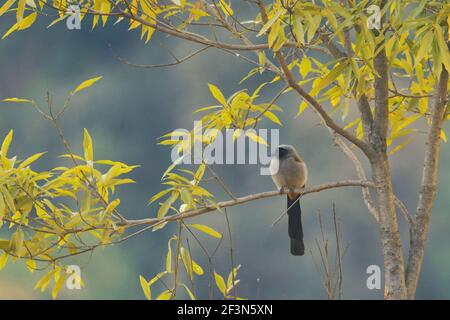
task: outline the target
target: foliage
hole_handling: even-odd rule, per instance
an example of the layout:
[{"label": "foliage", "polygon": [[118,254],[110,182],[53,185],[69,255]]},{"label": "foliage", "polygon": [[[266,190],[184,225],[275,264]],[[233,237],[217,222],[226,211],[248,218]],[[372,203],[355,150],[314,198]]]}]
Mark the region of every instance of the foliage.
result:
[{"label": "foliage", "polygon": [[[310,2],[293,0],[251,1],[252,17],[244,21],[237,9],[240,5],[238,1],[174,0],[86,0],[77,2],[81,7],[81,18],[84,25],[89,16],[91,28],[103,26],[113,18],[115,24],[126,24],[129,30],[140,30],[140,36],[147,44],[157,31],[202,45],[202,51],[213,47],[233,54],[256,66],[244,74],[242,81],[268,73],[274,74],[271,82],[264,82],[251,94],[245,89],[239,90],[227,98],[217,86],[209,84],[209,90],[216,104],[196,110],[203,113],[202,126],[187,133],[172,132],[162,137],[161,144],[176,148],[179,154],[189,149],[196,139],[210,145],[218,132],[231,128],[237,129],[237,135],[257,125],[263,118],[282,126],[276,112],[284,110],[274,104],[278,97],[290,91],[294,85],[305,87],[309,93],[299,104],[296,117],[301,117],[315,100],[314,110],[320,113],[322,107],[332,121],[338,121],[344,135],[351,134],[358,140],[367,140],[368,136],[357,107],[361,101],[367,101],[370,117],[378,116],[373,105],[376,79],[380,77],[374,66],[375,57],[384,49],[389,69],[388,92],[389,130],[386,143],[391,155],[413,142],[420,123],[431,123],[430,107],[437,81],[444,67],[450,71],[449,33],[450,21],[450,5],[445,1],[412,0],[364,1],[349,0],[347,5],[328,0]],[[77,254],[96,246],[110,243],[123,232],[115,213],[120,199],[112,199],[115,187],[133,181],[119,177],[136,167],[107,160],[94,161],[92,143],[89,133],[85,131],[84,156],[66,155],[73,163],[72,167],[59,167],[46,172],[34,172],[29,166],[43,154],[34,155],[22,162],[6,157],[13,132],[5,138],[1,151],[1,178],[0,217],[10,225],[10,238],[0,242],[4,252],[0,259],[0,267],[5,264],[8,256],[26,259],[31,270],[40,259],[51,265],[57,288],[60,279],[57,262],[62,256],[57,254],[62,250]],[[205,273],[183,244],[181,233],[192,228],[218,239],[220,234],[211,227],[197,224],[185,225],[179,214],[216,204],[214,197],[201,183],[208,166],[204,161],[196,170],[175,169],[182,159],[170,165],[164,173],[162,184],[168,187],[151,198],[150,204],[164,198],[156,214],[158,222],[150,226],[155,230],[162,228],[172,219],[178,221],[180,231],[169,240],[165,271],[148,281],[141,275],[140,282],[147,299],[152,299],[151,285],[172,274],[175,282],[159,295],[157,299],[175,298],[178,286],[184,287],[190,298],[196,298],[187,285],[178,281],[176,267],[181,260],[189,281]],[[59,16],[48,26],[52,26],[69,17],[67,0],[8,0],[0,8],[0,15],[15,14],[16,22],[3,34],[3,39],[34,24],[39,13],[56,10]],[[278,85],[288,83],[271,102],[255,103],[265,85]],[[244,44],[229,43],[220,36],[209,40],[206,31],[195,32],[194,25],[201,30],[208,30],[215,24],[223,27],[227,34]],[[230,297],[230,291],[239,282],[228,279],[227,283],[218,273],[214,272],[215,283],[225,299]],[[384,22],[380,30],[369,27],[372,17],[367,9],[370,4],[379,5]],[[89,245],[75,244],[83,234],[91,234],[97,243]],[[85,81],[73,91],[72,95],[93,84],[99,77]],[[249,133],[247,137],[261,144],[268,144],[262,137]],[[29,99],[10,98],[3,101],[35,103]],[[38,287],[45,288],[50,272]],[[176,252],[173,256],[171,244],[176,241]],[[96,166],[106,166],[108,170],[100,171]],[[207,129],[206,134],[198,133],[200,129]],[[447,141],[443,130],[440,138]],[[280,66],[275,65],[273,59],[280,61]]]},{"label": "foliage", "polygon": [[12,129],[3,141],[0,155],[1,159],[0,175],[1,179],[0,210],[0,223],[8,237],[0,239],[0,247],[2,251],[0,267],[4,267],[10,257],[12,261],[23,260],[30,271],[50,269],[35,286],[44,291],[53,277],[54,283],[52,294],[55,298],[66,278],[65,267],[61,259],[91,251],[98,246],[114,243],[124,231],[115,213],[116,208],[120,203],[120,199],[113,196],[117,187],[124,184],[133,183],[131,179],[122,176],[136,168],[123,163],[107,160],[94,160],[92,139],[86,129],[84,133],[84,156],[72,155],[63,155],[69,165],[53,168],[48,171],[36,171],[31,168],[32,164],[45,154],[39,153],[31,156],[22,161],[7,154],[13,137]]}]

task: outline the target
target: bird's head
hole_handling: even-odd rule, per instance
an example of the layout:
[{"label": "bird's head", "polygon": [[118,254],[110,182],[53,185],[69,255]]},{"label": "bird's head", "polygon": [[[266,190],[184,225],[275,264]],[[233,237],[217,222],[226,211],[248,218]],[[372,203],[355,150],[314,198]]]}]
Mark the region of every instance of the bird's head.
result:
[{"label": "bird's head", "polygon": [[294,156],[297,153],[294,147],[290,145],[279,145],[274,152],[273,156],[275,156],[279,159],[284,159],[290,156]]}]

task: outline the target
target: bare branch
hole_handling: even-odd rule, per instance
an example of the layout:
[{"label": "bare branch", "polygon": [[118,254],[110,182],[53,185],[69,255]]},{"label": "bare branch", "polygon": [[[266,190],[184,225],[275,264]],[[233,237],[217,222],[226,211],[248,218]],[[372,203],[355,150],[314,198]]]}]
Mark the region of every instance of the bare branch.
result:
[{"label": "bare branch", "polygon": [[[175,61],[171,62],[172,63],[158,64],[154,64],[150,65],[146,64],[139,64],[133,63],[122,57],[114,53],[115,58],[121,62],[122,63],[136,68],[140,68],[151,69],[168,67],[177,65],[182,63],[197,55],[206,50],[212,47],[213,46],[208,45],[196,50],[181,58],[175,58]],[[112,49],[110,44],[109,47]]]},{"label": "bare branch", "polygon": [[[260,199],[268,198],[281,195],[293,190],[284,190],[281,192],[277,190],[272,191],[269,191],[245,196],[234,199],[216,203],[215,205],[209,205],[205,207],[188,211],[181,213],[165,217],[161,219],[155,218],[150,218],[135,220],[128,220],[118,223],[118,225],[128,227],[142,225],[152,225],[152,226],[170,221],[174,221],[194,217],[225,208],[234,206]],[[320,192],[325,190],[342,187],[356,186],[359,187],[373,187],[373,183],[368,181],[354,180],[342,180],[344,181],[331,182],[307,188],[300,189],[294,191],[302,196],[307,194]]]}]

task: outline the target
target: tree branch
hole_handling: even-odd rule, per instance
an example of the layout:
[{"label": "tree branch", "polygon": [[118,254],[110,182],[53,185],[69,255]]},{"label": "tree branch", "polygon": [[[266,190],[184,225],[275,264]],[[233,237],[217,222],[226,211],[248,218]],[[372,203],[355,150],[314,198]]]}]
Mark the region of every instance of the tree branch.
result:
[{"label": "tree branch", "polygon": [[448,70],[443,66],[440,80],[436,85],[435,95],[433,101],[433,106],[431,118],[431,123],[428,132],[422,175],[422,180],[419,195],[419,199],[415,217],[416,221],[416,226],[410,244],[408,263],[406,273],[406,278],[408,293],[408,298],[413,299],[416,291],[419,276],[424,255],[424,248],[429,226],[429,222],[436,193],[436,189],[440,146],[440,134],[444,119],[447,102],[447,92],[449,77]]},{"label": "tree branch", "polygon": [[[374,68],[377,74],[374,75],[375,103],[375,113],[373,127],[373,131],[370,138],[373,146],[379,151],[385,151],[386,147],[386,138],[389,122],[389,105],[388,101],[389,97],[389,92],[388,88],[389,82],[388,65],[385,47],[385,41],[384,39],[376,45],[375,51],[379,51],[374,60]],[[382,1],[381,5],[382,9],[386,5],[386,1]],[[382,25],[384,21],[382,17]]]},{"label": "tree branch", "polygon": [[351,142],[362,150],[365,154],[369,156],[371,154],[371,150],[367,144],[364,141],[360,140],[355,136],[335,123],[333,119],[330,117],[321,104],[301,87],[296,81],[294,77],[288,67],[284,58],[282,54],[278,51],[276,55],[287,81],[290,86],[302,97],[319,113],[325,124],[335,132],[342,136]]},{"label": "tree branch", "polygon": [[[345,138],[360,148],[365,154],[369,155],[371,152],[371,150],[367,144],[356,137],[346,130],[345,130],[335,123],[334,121],[328,114],[320,103],[302,88],[297,82],[288,67],[280,48],[280,51],[276,52],[276,57],[284,74],[284,79],[290,87],[291,87],[313,107],[320,115],[326,126]],[[258,5],[261,15],[263,22],[266,23],[268,17],[264,6],[262,1],[258,0]]]},{"label": "tree branch", "polygon": [[[134,220],[127,220],[119,223],[118,225],[121,226],[129,227],[141,225],[155,225],[164,223],[170,221],[180,220],[197,216],[225,208],[234,206],[260,199],[268,198],[285,194],[292,190],[277,191],[279,190],[274,190],[245,196],[234,199],[216,203],[215,205],[209,205],[205,207],[188,211],[181,213],[165,217],[160,219],[156,218],[150,218]],[[301,189],[295,191],[302,196],[311,193],[315,193],[334,188],[354,186],[361,187],[374,187],[373,183],[369,181],[355,180],[344,180],[342,181],[332,182]]]}]

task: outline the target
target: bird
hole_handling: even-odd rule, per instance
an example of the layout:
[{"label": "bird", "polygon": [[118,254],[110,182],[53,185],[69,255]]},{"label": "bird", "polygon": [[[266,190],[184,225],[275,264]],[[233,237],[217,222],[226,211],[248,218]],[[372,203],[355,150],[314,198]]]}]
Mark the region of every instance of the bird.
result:
[{"label": "bird", "polygon": [[296,256],[300,256],[304,255],[303,231],[301,218],[300,195],[299,190],[305,187],[308,176],[308,170],[306,165],[300,155],[292,145],[279,145],[274,151],[271,157],[269,170],[273,181],[277,187],[281,192],[287,192],[288,233],[290,238],[290,250],[292,255]]}]

